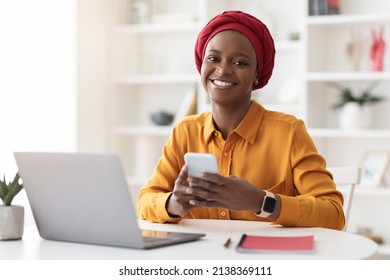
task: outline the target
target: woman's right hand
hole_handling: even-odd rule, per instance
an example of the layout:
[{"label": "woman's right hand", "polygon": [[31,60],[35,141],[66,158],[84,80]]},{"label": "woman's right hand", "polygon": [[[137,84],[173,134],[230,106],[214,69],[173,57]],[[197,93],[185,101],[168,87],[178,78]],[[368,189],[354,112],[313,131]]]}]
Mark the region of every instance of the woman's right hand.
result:
[{"label": "woman's right hand", "polygon": [[189,201],[196,199],[192,194],[187,194],[187,189],[190,187],[187,179],[188,177],[188,169],[187,165],[184,165],[179,174],[178,178],[176,179],[173,191],[167,202],[167,206],[166,207],[169,214],[171,217],[177,216],[181,217],[187,214],[192,208],[197,207],[190,204]]}]

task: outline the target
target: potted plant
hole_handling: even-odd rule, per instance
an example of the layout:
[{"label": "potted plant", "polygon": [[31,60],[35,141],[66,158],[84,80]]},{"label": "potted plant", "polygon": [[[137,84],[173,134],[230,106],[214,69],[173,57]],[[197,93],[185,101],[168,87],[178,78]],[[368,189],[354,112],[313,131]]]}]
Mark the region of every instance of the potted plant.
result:
[{"label": "potted plant", "polygon": [[6,179],[0,180],[0,197],[3,203],[0,207],[0,240],[8,240],[19,239],[23,236],[24,222],[24,208],[21,206],[17,206],[11,205],[13,198],[19,193],[23,186],[20,182],[20,178],[17,172],[13,180],[7,183]]},{"label": "potted plant", "polygon": [[372,105],[384,100],[384,97],[372,94],[372,90],[377,86],[377,82],[374,82],[364,89],[358,94],[354,94],[350,87],[345,87],[341,85],[337,84],[333,84],[340,92],[340,97],[338,102],[333,105],[333,109],[341,109],[339,117],[340,125],[341,128],[350,129],[355,129],[370,128],[372,121]]}]

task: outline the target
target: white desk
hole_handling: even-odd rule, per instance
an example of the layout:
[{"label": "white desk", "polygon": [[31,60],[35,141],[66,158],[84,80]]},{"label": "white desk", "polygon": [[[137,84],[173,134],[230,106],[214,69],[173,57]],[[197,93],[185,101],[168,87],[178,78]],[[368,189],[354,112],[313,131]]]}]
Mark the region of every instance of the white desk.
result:
[{"label": "white desk", "polygon": [[[378,247],[374,242],[364,237],[344,232],[320,228],[287,228],[271,225],[267,223],[243,221],[203,220],[184,220],[178,224],[154,224],[144,221],[139,221],[141,228],[146,229],[186,232],[195,232],[206,233],[205,237],[197,241],[149,250],[142,250],[72,243],[52,241],[41,239],[35,227],[26,227],[23,239],[15,241],[0,241],[0,260],[29,259],[59,259],[64,260],[71,259],[88,259],[92,260],[103,259],[136,259],[140,260],[155,259],[196,260],[213,259],[217,260],[226,259],[320,259],[324,260],[329,259],[364,259],[375,258]],[[313,234],[315,239],[315,253],[274,253],[270,254],[260,253],[238,253],[235,248],[240,238],[243,233],[258,235],[283,236],[304,235]],[[223,246],[228,237],[233,241],[228,249]]]}]

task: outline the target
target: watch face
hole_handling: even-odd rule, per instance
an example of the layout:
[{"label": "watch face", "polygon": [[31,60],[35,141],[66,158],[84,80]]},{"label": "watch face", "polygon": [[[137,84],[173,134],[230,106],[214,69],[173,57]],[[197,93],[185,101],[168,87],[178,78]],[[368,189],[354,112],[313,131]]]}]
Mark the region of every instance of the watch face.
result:
[{"label": "watch face", "polygon": [[265,202],[264,200],[263,211],[270,213],[272,213],[274,211],[276,202],[276,199],[271,197],[266,197]]}]

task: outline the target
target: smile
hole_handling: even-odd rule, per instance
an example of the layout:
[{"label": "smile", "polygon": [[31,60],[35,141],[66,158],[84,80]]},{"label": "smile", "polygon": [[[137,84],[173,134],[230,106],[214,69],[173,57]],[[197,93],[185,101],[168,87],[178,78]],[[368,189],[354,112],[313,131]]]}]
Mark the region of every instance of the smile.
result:
[{"label": "smile", "polygon": [[226,81],[218,80],[211,80],[212,83],[217,86],[222,87],[229,87],[235,85],[234,83]]}]

